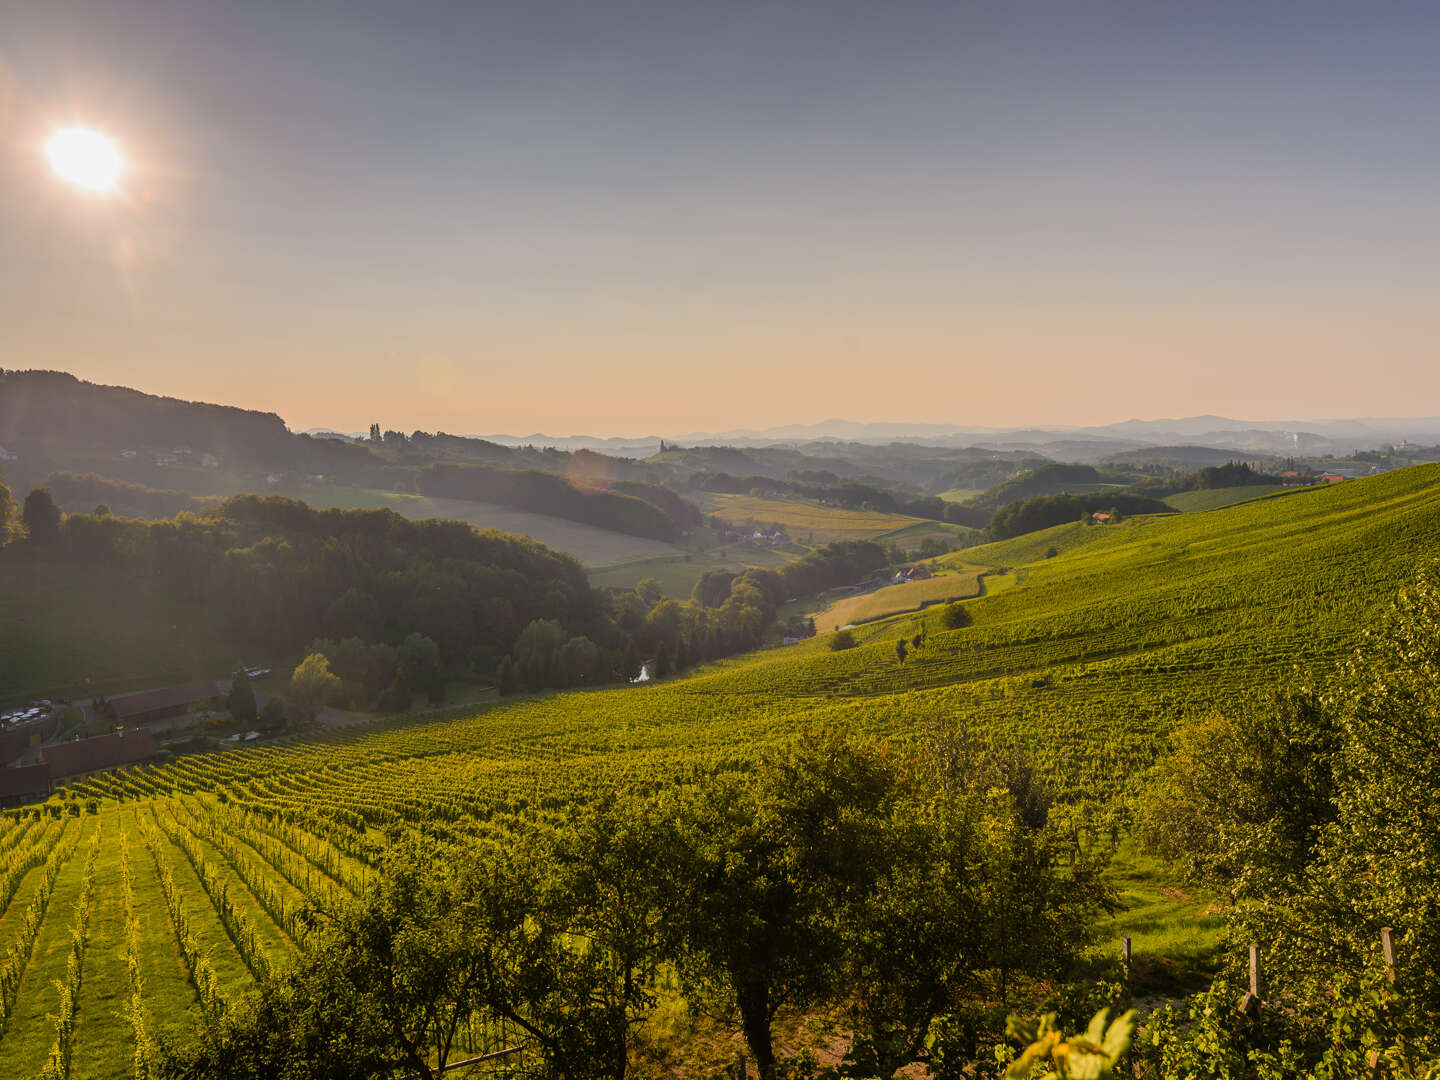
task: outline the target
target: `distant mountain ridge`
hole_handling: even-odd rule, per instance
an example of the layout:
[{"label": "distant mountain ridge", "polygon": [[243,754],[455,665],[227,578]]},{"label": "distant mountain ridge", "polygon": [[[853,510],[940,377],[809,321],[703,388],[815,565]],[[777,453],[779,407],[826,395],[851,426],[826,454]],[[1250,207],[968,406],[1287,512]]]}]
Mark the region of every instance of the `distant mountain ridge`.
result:
[{"label": "distant mountain ridge", "polygon": [[1035,451],[1060,460],[1094,460],[1118,452],[1150,446],[1197,446],[1274,455],[1345,453],[1403,442],[1440,443],[1440,417],[1249,421],[1210,415],[1146,420],[1135,418],[1107,425],[1077,426],[1058,425],[1010,428],[980,426],[851,421],[831,419],[812,424],[685,433],[669,436],[609,437],[487,434],[475,437],[501,445],[588,449],[620,456],[648,456],[663,442],[683,446],[716,446],[757,447],[781,444],[792,446],[838,442],[870,444],[907,443],[945,447],[970,446],[995,449]]},{"label": "distant mountain ridge", "polygon": [[[1278,456],[1340,454],[1403,442],[1440,444],[1440,417],[1249,421],[1202,413],[1187,417],[1127,420],[1105,425],[1042,425],[1021,427],[828,419],[814,423],[675,434],[610,437],[574,434],[564,436],[491,434],[464,436],[500,447],[592,451],[619,458],[648,458],[666,445],[757,447],[783,445],[796,448],[836,443],[872,445],[904,444],[1030,452],[1060,461],[1091,462],[1128,450],[1154,446],[1189,446]],[[266,468],[299,464],[320,471],[363,462],[364,453],[343,453],[333,444],[360,438],[326,427],[293,433],[275,413],[154,396],[130,389],[89,383],[63,372],[0,370],[0,447],[20,442],[78,439],[112,448],[177,442]]]}]

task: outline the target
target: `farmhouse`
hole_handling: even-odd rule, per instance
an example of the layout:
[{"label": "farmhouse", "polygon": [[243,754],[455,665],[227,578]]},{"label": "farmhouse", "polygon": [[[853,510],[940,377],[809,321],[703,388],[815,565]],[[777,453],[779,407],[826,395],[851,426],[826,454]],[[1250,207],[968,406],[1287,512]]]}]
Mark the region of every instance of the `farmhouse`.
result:
[{"label": "farmhouse", "polygon": [[212,680],[110,698],[109,705],[111,714],[116,721],[131,725],[182,715],[190,711],[196,703],[220,696],[221,692],[217,684]]},{"label": "farmhouse", "polygon": [[41,749],[42,760],[47,767],[51,778],[56,779],[74,777],[78,778],[110,771],[118,767],[137,763],[155,756],[157,750],[152,734],[145,728],[46,746]]},{"label": "farmhouse", "polygon": [[894,576],[891,583],[898,584],[915,581],[932,579],[933,575],[927,568],[920,566],[900,569]]},{"label": "farmhouse", "polygon": [[1111,515],[1107,512],[1095,512],[1091,514],[1091,521],[1098,524],[1110,523]]},{"label": "farmhouse", "polygon": [[1320,480],[1325,483],[1330,484],[1338,483],[1348,479],[1345,475],[1337,473],[1327,473],[1321,475]]}]

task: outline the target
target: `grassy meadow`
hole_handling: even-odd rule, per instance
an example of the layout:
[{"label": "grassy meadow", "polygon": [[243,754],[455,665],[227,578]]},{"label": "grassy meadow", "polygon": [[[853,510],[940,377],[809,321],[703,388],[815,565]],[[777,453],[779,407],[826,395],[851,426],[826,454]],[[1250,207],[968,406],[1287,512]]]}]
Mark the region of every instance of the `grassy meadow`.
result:
[{"label": "grassy meadow", "polygon": [[887,586],[869,593],[843,598],[815,617],[817,631],[828,632],[850,624],[858,624],[918,610],[928,605],[976,597],[981,593],[980,572],[962,572],[941,575],[930,579]]},{"label": "grassy meadow", "polygon": [[412,520],[436,518],[464,521],[482,529],[491,529],[529,537],[553,549],[571,554],[587,568],[610,567],[647,560],[682,559],[686,549],[666,542],[614,532],[578,522],[504,506],[469,501],[334,485],[315,485],[304,488],[298,497],[315,508],[389,508]]},{"label": "grassy meadow", "polygon": [[864,510],[849,510],[801,500],[789,500],[734,494],[705,493],[700,506],[706,514],[740,527],[752,521],[781,527],[797,542],[820,544],[844,540],[879,540],[899,530],[917,526],[945,525],[914,517]]},{"label": "grassy meadow", "polygon": [[1288,490],[1282,485],[1247,485],[1238,487],[1206,489],[1182,492],[1166,497],[1163,502],[1181,512],[1198,512],[1216,509],[1255,499],[1267,497]]}]

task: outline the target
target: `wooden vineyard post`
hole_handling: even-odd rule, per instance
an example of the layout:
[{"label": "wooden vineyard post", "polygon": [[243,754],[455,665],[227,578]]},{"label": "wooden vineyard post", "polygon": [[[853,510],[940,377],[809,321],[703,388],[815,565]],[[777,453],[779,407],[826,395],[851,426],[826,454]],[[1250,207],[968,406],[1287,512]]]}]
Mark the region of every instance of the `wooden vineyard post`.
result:
[{"label": "wooden vineyard post", "polygon": [[1380,929],[1383,960],[1385,965],[1387,981],[1393,984],[1396,978],[1395,958],[1393,936],[1393,929],[1387,926]]},{"label": "wooden vineyard post", "polygon": [[1132,953],[1132,940],[1130,936],[1122,936],[1122,959],[1125,975],[1128,980],[1131,971]]},{"label": "wooden vineyard post", "polygon": [[1239,1008],[1240,1013],[1249,1014],[1257,1012],[1261,1004],[1260,991],[1260,966],[1259,947],[1258,943],[1252,942],[1249,947],[1249,990],[1241,1001]]}]

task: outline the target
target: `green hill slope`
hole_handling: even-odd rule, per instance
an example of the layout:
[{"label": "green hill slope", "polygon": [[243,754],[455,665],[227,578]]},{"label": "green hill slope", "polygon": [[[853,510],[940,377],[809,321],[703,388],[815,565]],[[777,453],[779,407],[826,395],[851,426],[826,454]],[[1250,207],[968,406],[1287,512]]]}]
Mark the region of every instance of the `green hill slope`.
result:
[{"label": "green hill slope", "polygon": [[[52,799],[55,817],[0,815],[0,836],[21,876],[19,899],[0,915],[0,946],[23,939],[22,910],[55,866],[54,889],[0,1054],[0,1079],[30,1075],[48,1044],[56,967],[86,863],[87,837],[104,831],[95,881],[118,880],[127,849],[144,918],[137,946],[157,973],[139,988],[139,1004],[165,1030],[175,1030],[196,1002],[184,965],[206,957],[226,998],[251,985],[247,967],[256,948],[282,964],[295,948],[285,929],[299,902],[327,903],[373,879],[382,828],[411,828],[464,843],[505,839],[518,822],[564,825],[573,807],[614,786],[644,790],[746,765],[762,747],[806,731],[843,726],[903,740],[933,724],[964,725],[981,739],[1023,746],[1073,804],[1059,814],[1106,813],[1176,724],[1208,709],[1232,709],[1283,681],[1299,665],[1324,669],[1375,622],[1421,560],[1440,550],[1440,465],[1193,515],[1139,519],[1117,527],[1066,526],[945,557],[955,568],[1009,566],[1015,585],[967,602],[975,625],[943,632],[934,613],[903,615],[855,630],[858,647],[832,653],[825,638],[725,661],[657,685],[534,696],[493,706],[283,740],[80,781],[71,793],[127,799],[72,818]],[[124,971],[97,956],[84,975],[90,1003],[75,1036],[75,1055],[95,1077],[129,1076],[129,1055],[107,1049],[130,1036],[124,1011],[97,1004],[124,993]],[[116,924],[126,915],[119,889],[97,889],[96,926]],[[898,664],[894,642],[923,628],[927,641]],[[228,933],[216,913],[223,908],[238,932]]]},{"label": "green hill slope", "polygon": [[[364,734],[342,755],[327,747],[325,779],[343,805],[352,779],[343,761],[383,756],[388,774],[423,745],[430,769],[457,770],[446,786],[481,804],[518,787],[554,806],[602,776],[647,779],[707,767],[713,758],[747,757],[757,744],[830,724],[904,736],[933,723],[962,721],[986,739],[1024,744],[1060,787],[1073,796],[1111,794],[1151,759],[1164,735],[1185,718],[1261,695],[1298,667],[1330,665],[1379,616],[1421,559],[1440,548],[1440,467],[1430,466],[1189,517],[1155,518],[1113,527],[1068,526],[958,553],[943,560],[956,566],[1016,567],[1016,586],[970,602],[975,626],[943,632],[934,613],[902,616],[861,627],[856,649],[831,653],[825,638],[727,661],[659,686],[546,697],[498,706],[461,723]],[[266,756],[266,770],[310,772],[312,750],[301,749]],[[929,631],[925,646],[897,664],[893,641],[923,626]],[[145,781],[167,787],[174,779],[162,768]]]}]

